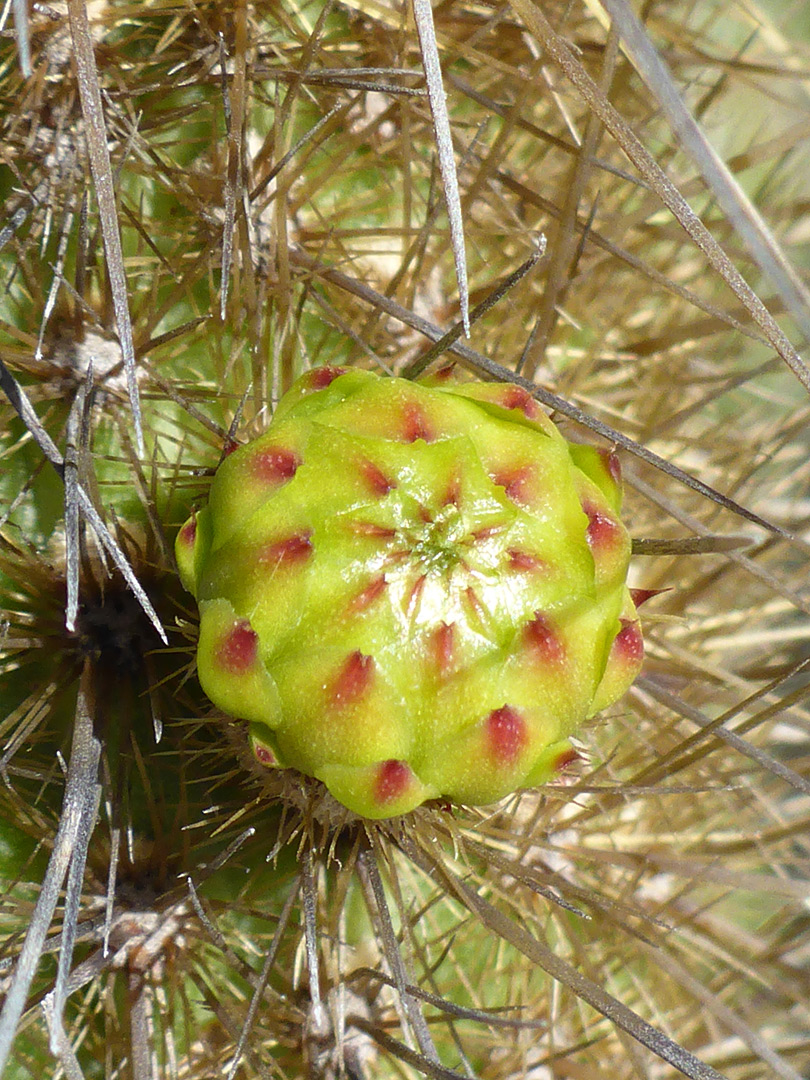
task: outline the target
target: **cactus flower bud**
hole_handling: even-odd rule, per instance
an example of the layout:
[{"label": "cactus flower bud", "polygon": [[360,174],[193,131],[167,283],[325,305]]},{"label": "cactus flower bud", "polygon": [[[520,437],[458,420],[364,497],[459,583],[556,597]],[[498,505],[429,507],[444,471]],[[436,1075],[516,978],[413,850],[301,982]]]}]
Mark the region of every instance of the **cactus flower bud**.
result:
[{"label": "cactus flower bud", "polygon": [[568,443],[530,395],[516,386],[476,383],[425,386],[364,371],[321,368],[304,375],[282,400],[265,435],[226,457],[212,482],[208,504],[182,527],[175,543],[180,574],[200,606],[199,675],[204,691],[221,710],[248,722],[255,759],[268,767],[292,767],[321,780],[341,803],[364,817],[382,818],[406,812],[431,797],[481,805],[544,780],[569,756],[568,737],[584,720],[620,697],[640,670],[643,647],[634,602],[626,584],[631,542],[620,519],[621,483],[616,456]]}]

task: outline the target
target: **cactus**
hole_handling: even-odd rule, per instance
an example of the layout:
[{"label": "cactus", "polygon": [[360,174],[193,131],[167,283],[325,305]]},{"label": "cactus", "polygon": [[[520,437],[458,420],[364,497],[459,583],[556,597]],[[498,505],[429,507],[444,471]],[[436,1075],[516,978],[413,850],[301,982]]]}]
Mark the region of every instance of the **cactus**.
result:
[{"label": "cactus", "polygon": [[257,761],[270,767],[293,767],[324,782],[339,802],[364,817],[382,818],[404,813],[432,797],[473,804],[490,803],[521,787],[542,783],[571,753],[570,735],[583,721],[621,696],[639,671],[643,650],[636,610],[626,583],[631,541],[619,518],[621,483],[616,455],[568,443],[530,395],[519,387],[479,383],[425,386],[364,371],[320,368],[305,374],[282,400],[265,435],[225,458],[213,481],[207,506],[188,520],[177,536],[176,550],[182,581],[198,600],[201,618],[197,665],[202,686],[219,709],[250,723],[250,742]]},{"label": "cactus", "polygon": [[[425,362],[425,341],[448,340],[458,314],[429,101],[409,5],[77,1],[14,5],[0,37],[4,150],[0,370],[26,390],[31,410],[0,400],[0,1072],[4,1078],[810,1075],[803,960],[807,956],[806,431],[800,389],[772,351],[786,348],[740,294],[740,271],[798,343],[809,306],[751,261],[750,210],[719,199],[705,162],[725,162],[771,229],[760,250],[806,269],[808,23],[798,4],[436,4],[434,15],[458,166],[472,309],[512,286],[499,304],[472,319],[472,338],[449,345],[477,377],[535,381],[538,398],[636,456],[626,500],[633,533],[669,555],[636,560],[644,607],[645,680],[582,737],[587,763],[552,784],[504,799],[494,810],[430,802],[403,816],[371,821],[342,808],[319,781],[274,762],[273,730],[255,721],[250,768],[249,720],[215,718],[194,674],[197,606],[170,567],[171,544],[190,506],[201,506],[237,414],[244,442],[266,429],[266,402],[316,364],[403,373]],[[47,464],[58,446],[157,612],[170,641],[165,649],[82,515],[78,560],[67,559],[63,478]],[[101,771],[85,769],[82,808],[99,819],[75,846],[61,886],[67,830],[77,828],[76,800],[64,798],[76,732],[101,741]],[[108,256],[87,147],[108,147],[122,252]],[[129,304],[146,453],[139,452],[122,363],[122,300]],[[667,110],[682,99],[715,149],[675,139]],[[754,544],[743,556],[723,546],[697,558],[683,544],[744,532]],[[770,538],[717,503],[725,492],[784,531]],[[636,11],[664,68],[643,68],[645,38],[628,39],[618,20]],[[592,448],[572,448],[579,469],[599,486],[607,462]],[[18,63],[12,30],[28,20],[32,76]],[[102,107],[85,121],[80,96],[95,71]],[[85,68],[80,69],[70,23],[86,10]],[[514,285],[514,273],[547,237],[548,258]],[[618,617],[617,646],[638,649],[637,626]],[[78,585],[76,632],[64,612],[71,584]],[[604,675],[591,709],[617,692]],[[642,146],[661,163],[658,177],[643,166]],[[707,260],[712,235],[731,260]],[[384,788],[395,787],[400,765],[388,765]],[[200,529],[205,552],[206,513],[185,531]]]}]

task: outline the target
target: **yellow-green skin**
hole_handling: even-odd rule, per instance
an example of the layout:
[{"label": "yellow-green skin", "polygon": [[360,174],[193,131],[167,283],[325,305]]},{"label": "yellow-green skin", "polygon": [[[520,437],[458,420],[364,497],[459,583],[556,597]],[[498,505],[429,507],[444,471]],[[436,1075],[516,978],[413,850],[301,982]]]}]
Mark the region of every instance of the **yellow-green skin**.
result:
[{"label": "yellow-green skin", "polygon": [[184,524],[175,547],[182,580],[200,603],[199,676],[205,693],[223,712],[250,722],[250,741],[257,759],[270,767],[291,767],[321,780],[342,804],[369,819],[403,814],[431,797],[482,805],[543,781],[570,756],[569,735],[586,719],[621,696],[639,672],[643,649],[635,607],[626,584],[631,542],[619,516],[622,490],[615,456],[565,441],[531,396],[511,385],[474,383],[420,385],[363,371],[320,368],[303,376],[280,402],[267,433],[225,458],[212,482],[208,505]]}]

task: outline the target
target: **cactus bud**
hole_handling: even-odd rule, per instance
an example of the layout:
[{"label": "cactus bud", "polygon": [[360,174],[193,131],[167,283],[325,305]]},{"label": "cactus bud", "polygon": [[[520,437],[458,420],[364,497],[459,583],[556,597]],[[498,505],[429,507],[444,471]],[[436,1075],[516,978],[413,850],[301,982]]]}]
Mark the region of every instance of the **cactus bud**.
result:
[{"label": "cactus bud", "polygon": [[481,383],[420,385],[359,370],[321,369],[305,374],[280,402],[267,433],[224,459],[213,481],[208,504],[180,529],[175,550],[183,582],[197,597],[201,617],[198,669],[204,691],[221,710],[250,722],[250,740],[256,760],[268,767],[290,767],[319,778],[346,807],[371,819],[401,814],[432,797],[483,804],[545,779],[571,754],[567,738],[584,720],[620,697],[639,672],[643,649],[635,605],[626,584],[631,542],[620,518],[620,475],[615,455],[568,444],[531,396],[518,387]]}]

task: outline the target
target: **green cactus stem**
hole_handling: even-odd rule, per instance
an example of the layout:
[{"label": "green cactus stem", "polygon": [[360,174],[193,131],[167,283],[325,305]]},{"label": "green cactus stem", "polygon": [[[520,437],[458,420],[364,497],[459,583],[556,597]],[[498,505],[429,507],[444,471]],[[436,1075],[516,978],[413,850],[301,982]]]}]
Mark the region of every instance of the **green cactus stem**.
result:
[{"label": "green cactus stem", "polygon": [[322,781],[344,806],[370,819],[402,814],[431,797],[482,805],[546,780],[570,755],[569,737],[583,721],[620,698],[640,670],[643,648],[635,605],[626,583],[631,541],[620,519],[621,480],[616,456],[567,442],[529,394],[515,386],[477,383],[422,385],[361,371],[321,368],[304,375],[280,402],[267,433],[225,458],[213,481],[207,506],[182,525],[175,549],[182,579],[201,609],[198,667],[203,689],[220,710],[248,722],[255,760],[268,767],[295,768]]}]

